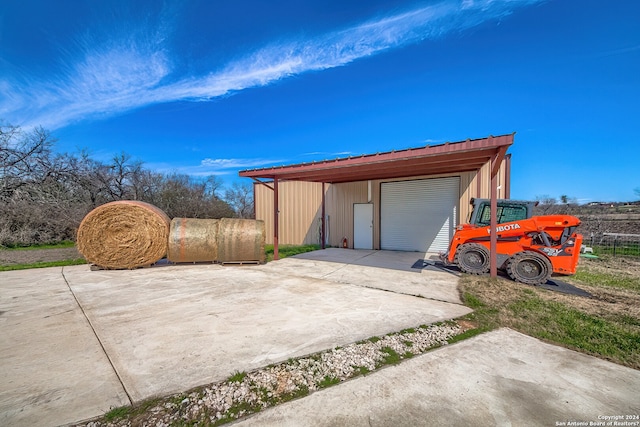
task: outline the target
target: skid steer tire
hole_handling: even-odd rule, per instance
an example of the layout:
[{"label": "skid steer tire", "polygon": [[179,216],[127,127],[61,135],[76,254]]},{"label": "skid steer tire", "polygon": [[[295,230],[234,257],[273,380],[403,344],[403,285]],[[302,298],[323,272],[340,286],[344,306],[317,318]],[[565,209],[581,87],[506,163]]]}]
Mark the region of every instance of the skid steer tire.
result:
[{"label": "skid steer tire", "polygon": [[507,274],[515,281],[531,285],[538,285],[546,283],[553,271],[551,262],[543,255],[536,252],[529,251],[525,251],[514,254],[508,261],[506,268]]},{"label": "skid steer tire", "polygon": [[454,262],[464,273],[479,275],[487,273],[489,271],[490,265],[489,250],[483,245],[475,243],[468,243],[459,246],[456,251]]}]

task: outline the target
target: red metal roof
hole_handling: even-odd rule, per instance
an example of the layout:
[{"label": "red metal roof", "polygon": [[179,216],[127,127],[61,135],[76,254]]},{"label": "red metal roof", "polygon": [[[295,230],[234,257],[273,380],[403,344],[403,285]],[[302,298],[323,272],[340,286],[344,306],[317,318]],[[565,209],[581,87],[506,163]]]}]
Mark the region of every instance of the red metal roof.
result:
[{"label": "red metal roof", "polygon": [[315,162],[240,171],[240,177],[287,180],[334,183],[360,181],[374,179],[387,179],[414,176],[478,170],[501,151],[504,153],[513,142],[514,134],[497,136],[429,146],[344,158]]}]

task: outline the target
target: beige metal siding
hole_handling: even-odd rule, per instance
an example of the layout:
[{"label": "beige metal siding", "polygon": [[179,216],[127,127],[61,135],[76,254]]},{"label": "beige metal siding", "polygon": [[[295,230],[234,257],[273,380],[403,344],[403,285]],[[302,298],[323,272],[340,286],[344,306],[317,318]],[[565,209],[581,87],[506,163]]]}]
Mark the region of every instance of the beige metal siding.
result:
[{"label": "beige metal siding", "polygon": [[[280,233],[279,240],[280,244],[308,244],[321,242],[319,237],[322,197],[322,184],[296,181],[283,181],[279,183],[280,213],[279,229]],[[368,181],[336,184],[325,184],[328,246],[341,246],[344,236],[348,239],[349,247],[353,246],[353,203],[368,203]],[[458,209],[458,223],[464,223],[468,221],[471,211],[470,198],[475,197],[489,198],[490,194],[490,163],[486,163],[481,170],[450,174],[426,175],[388,180],[371,180],[371,201],[374,205],[374,249],[380,249],[380,186],[382,182],[387,182],[458,176],[460,180],[460,199]],[[261,184],[254,184],[255,194],[256,218],[265,221],[267,243],[273,244],[273,191]],[[498,198],[506,198],[506,162],[503,163],[498,176]]]},{"label": "beige metal siding", "polygon": [[[305,244],[320,244],[320,223],[322,203],[322,184],[316,183],[293,181],[281,181],[279,185],[279,243],[296,245]],[[274,231],[273,226],[273,199],[274,195],[272,190],[261,184],[254,184],[256,213],[256,219],[265,220],[266,243],[273,244]],[[269,187],[273,187],[273,183],[269,183]]]},{"label": "beige metal siding", "polygon": [[[481,178],[481,188],[482,186],[481,194],[475,197],[490,198],[490,180],[491,168],[490,161],[483,166],[480,172]],[[506,171],[506,162],[503,162],[499,170],[497,178],[498,191],[497,194],[498,198],[506,198],[506,187],[505,183]]]},{"label": "beige metal siding", "polygon": [[458,223],[463,223],[468,221],[471,211],[470,201],[472,197],[477,197],[477,181],[476,172],[466,172],[461,174],[460,175],[460,199],[459,208]]}]

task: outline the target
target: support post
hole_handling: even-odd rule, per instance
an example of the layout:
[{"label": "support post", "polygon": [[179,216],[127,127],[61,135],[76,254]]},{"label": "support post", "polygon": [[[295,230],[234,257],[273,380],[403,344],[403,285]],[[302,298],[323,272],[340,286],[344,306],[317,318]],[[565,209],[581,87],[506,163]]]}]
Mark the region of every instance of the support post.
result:
[{"label": "support post", "polygon": [[490,277],[494,278],[497,277],[497,205],[497,175],[492,173],[491,177],[490,194],[490,208],[491,212],[490,223]]},{"label": "support post", "polygon": [[279,230],[279,213],[278,190],[278,178],[274,177],[274,227],[274,260],[279,260],[279,246],[278,242]]},{"label": "support post", "polygon": [[321,216],[322,214],[321,221],[321,248],[324,249],[326,248],[326,231],[325,216],[326,218],[325,209],[325,184],[326,183],[322,182],[322,201]]},{"label": "support post", "polygon": [[497,176],[499,172],[501,164],[505,156],[508,147],[501,147],[491,160],[490,199],[490,207],[491,211],[490,224],[490,277],[494,278],[497,277]]}]

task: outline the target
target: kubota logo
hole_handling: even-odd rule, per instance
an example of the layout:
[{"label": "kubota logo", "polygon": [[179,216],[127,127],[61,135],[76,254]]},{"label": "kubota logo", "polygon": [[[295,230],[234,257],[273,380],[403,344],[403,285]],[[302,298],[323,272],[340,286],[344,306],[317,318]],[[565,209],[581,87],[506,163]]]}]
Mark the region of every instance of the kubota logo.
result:
[{"label": "kubota logo", "polygon": [[[496,232],[502,232],[506,231],[519,229],[521,228],[519,224],[517,223],[512,223],[514,224],[510,224],[500,225],[496,227]],[[487,229],[488,234],[492,233],[491,232],[489,228],[487,228]]]}]

